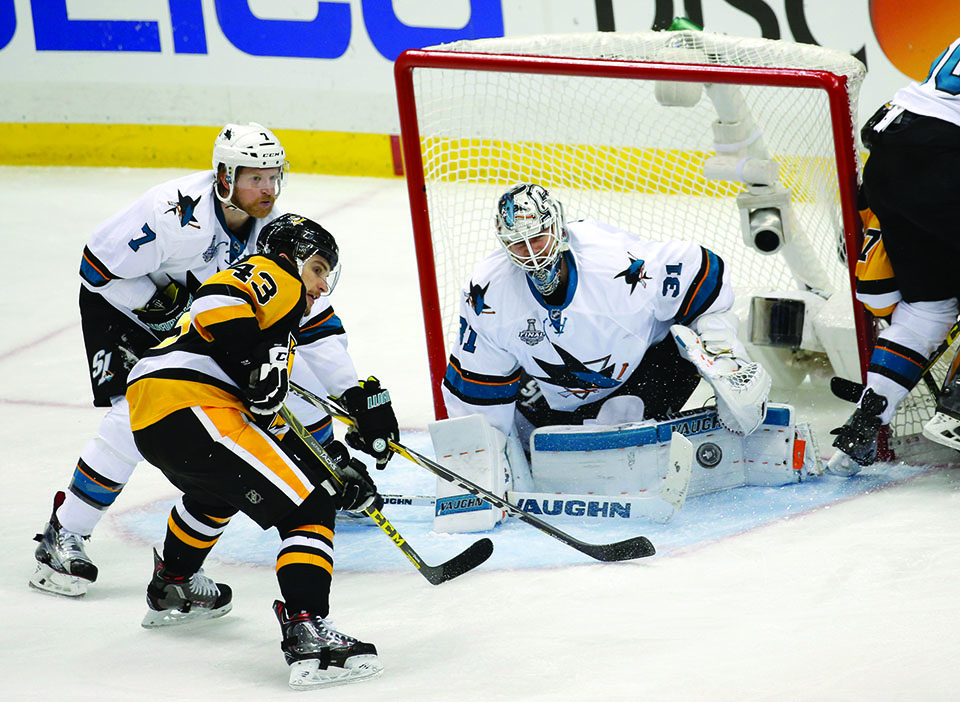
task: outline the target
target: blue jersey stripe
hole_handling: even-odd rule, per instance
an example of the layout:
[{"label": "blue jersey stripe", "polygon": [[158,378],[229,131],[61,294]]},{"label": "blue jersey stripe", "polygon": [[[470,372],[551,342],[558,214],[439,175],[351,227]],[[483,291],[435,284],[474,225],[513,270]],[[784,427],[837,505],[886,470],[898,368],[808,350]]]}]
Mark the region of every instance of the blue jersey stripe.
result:
[{"label": "blue jersey stripe", "polygon": [[505,404],[514,401],[519,387],[519,371],[507,376],[493,376],[471,373],[460,368],[455,358],[451,357],[444,378],[443,384],[456,396],[465,402],[476,404]]},{"label": "blue jersey stripe", "polygon": [[80,271],[81,277],[94,287],[99,287],[104,285],[117,277],[85,246],[81,260]]}]

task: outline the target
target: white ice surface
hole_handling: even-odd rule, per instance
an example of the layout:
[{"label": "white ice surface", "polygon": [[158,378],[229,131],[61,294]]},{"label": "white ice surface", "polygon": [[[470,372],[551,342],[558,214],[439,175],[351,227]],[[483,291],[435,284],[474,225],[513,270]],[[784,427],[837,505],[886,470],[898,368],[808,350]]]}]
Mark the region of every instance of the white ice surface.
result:
[{"label": "white ice surface", "polygon": [[[376,644],[387,671],[371,682],[311,694],[331,700],[951,700],[960,697],[960,472],[948,469],[740,534],[636,562],[523,569],[481,570],[435,588],[414,572],[339,572],[334,578],[331,615],[341,628]],[[0,697],[4,700],[229,700],[233,702],[292,699],[270,603],[278,594],[272,568],[210,559],[206,570],[235,589],[235,608],[229,616],[190,629],[146,631],[139,626],[151,561],[149,544],[131,536],[108,514],[88,548],[100,567],[100,581],[80,601],[43,596],[25,585],[33,567],[33,536],[47,520],[53,491],[66,487],[81,446],[92,436],[102,413],[90,406],[76,301],[80,250],[93,225],[176,171],[0,168],[0,232],[5,256],[0,286],[0,516]],[[316,218],[339,237],[345,268],[334,304],[351,334],[351,348],[361,374],[376,373],[391,390],[402,427],[421,430],[432,417],[410,224],[403,181],[293,176],[282,207]],[[118,513],[174,494],[159,472],[144,464],[114,506]],[[830,427],[837,407],[825,399],[809,403],[816,421]],[[547,538],[530,529],[530,550],[538,549]],[[422,552],[431,563],[451,555]],[[394,461],[388,470],[409,470]]]}]

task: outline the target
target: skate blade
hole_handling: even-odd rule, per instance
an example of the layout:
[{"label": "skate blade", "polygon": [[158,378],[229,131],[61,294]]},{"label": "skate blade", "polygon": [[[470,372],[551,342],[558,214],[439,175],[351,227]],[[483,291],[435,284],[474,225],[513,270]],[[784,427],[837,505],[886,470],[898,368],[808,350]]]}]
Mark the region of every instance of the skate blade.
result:
[{"label": "skate blade", "polygon": [[941,413],[935,413],[932,418],[925,423],[922,432],[923,436],[929,440],[936,443],[956,450],[960,450],[960,434],[957,433],[960,428],[960,421]]},{"label": "skate blade", "polygon": [[838,450],[827,463],[824,469],[824,473],[831,475],[842,477],[852,477],[859,473],[862,467],[852,459],[841,451]]},{"label": "skate blade", "polygon": [[35,572],[29,582],[30,587],[46,594],[75,598],[84,596],[87,592],[90,581],[81,577],[55,571],[49,565],[38,562]]},{"label": "skate blade", "polygon": [[377,655],[370,654],[354,656],[345,661],[344,667],[330,666],[321,670],[319,661],[315,659],[297,661],[290,666],[289,684],[292,689],[300,691],[314,689],[320,687],[329,687],[359,682],[379,675],[384,671]]},{"label": "skate blade", "polygon": [[221,617],[232,611],[232,602],[216,609],[194,608],[187,612],[176,610],[169,610],[155,611],[149,608],[140,625],[148,629],[182,625]]}]

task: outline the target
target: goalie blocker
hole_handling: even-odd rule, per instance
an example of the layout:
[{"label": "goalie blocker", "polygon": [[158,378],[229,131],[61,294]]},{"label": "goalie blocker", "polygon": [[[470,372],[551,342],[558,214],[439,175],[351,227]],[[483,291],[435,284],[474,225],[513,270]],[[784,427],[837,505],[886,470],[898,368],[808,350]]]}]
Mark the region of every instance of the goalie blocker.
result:
[{"label": "goalie blocker", "polygon": [[[684,498],[743,486],[776,486],[800,482],[823,471],[819,451],[809,424],[797,424],[792,406],[770,403],[762,424],[750,436],[741,436],[722,427],[714,407],[686,411],[673,420],[613,425],[553,426],[537,428],[530,437],[529,463],[518,440],[492,428],[482,414],[433,422],[429,428],[438,460],[454,471],[531,514],[605,520],[638,518],[666,522],[682,507]],[[487,531],[506,518],[503,512],[452,484],[438,479],[434,527],[437,532]]]}]

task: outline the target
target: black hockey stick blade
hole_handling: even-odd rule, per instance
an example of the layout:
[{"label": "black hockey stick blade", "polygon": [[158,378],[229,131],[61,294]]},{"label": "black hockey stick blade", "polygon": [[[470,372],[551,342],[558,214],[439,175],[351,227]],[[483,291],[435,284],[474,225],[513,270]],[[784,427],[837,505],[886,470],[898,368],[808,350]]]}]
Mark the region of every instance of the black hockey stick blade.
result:
[{"label": "black hockey stick blade", "polygon": [[430,566],[424,563],[420,568],[421,573],[427,581],[434,585],[438,585],[457,577],[475,568],[487,560],[493,552],[493,542],[488,538],[484,537],[474,543],[464,551],[447,561],[437,566]]},{"label": "black hockey stick blade", "polygon": [[838,398],[845,401],[853,403],[858,403],[865,387],[862,383],[855,382],[838,376],[833,376],[830,381],[830,388],[832,393]]},{"label": "black hockey stick blade", "polygon": [[648,538],[643,536],[638,536],[617,543],[601,545],[585,544],[580,550],[598,560],[606,562],[612,562],[637,559],[654,555],[656,551],[654,546]]}]

